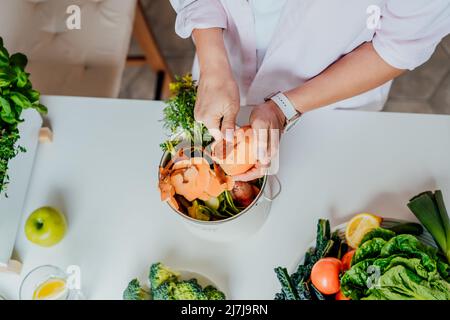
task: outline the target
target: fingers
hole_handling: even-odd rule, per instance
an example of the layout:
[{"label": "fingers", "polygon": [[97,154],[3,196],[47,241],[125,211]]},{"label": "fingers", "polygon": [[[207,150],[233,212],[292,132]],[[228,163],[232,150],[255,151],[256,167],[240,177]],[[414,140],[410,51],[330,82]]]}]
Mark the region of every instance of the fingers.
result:
[{"label": "fingers", "polygon": [[227,142],[232,142],[234,137],[234,132],[236,124],[236,114],[230,111],[228,111],[224,116],[222,120],[221,132]]},{"label": "fingers", "polygon": [[220,141],[223,140],[223,136],[221,130],[220,131],[220,126],[221,114],[220,116],[214,115],[209,114],[207,110],[203,106],[199,105],[195,107],[194,112],[194,117],[196,121],[205,125],[211,135],[216,141]]},{"label": "fingers", "polygon": [[270,157],[268,149],[269,149],[270,129],[270,124],[267,122],[256,117],[252,117],[251,121],[251,125],[254,130],[254,132],[256,139],[256,155],[257,159],[262,165],[267,166],[270,162]]},{"label": "fingers", "polygon": [[251,181],[258,179],[262,177],[266,174],[267,170],[266,168],[257,163],[254,168],[250,170],[243,174],[235,176],[232,178],[236,181],[242,181],[246,182]]},{"label": "fingers", "polygon": [[224,139],[229,142],[232,142],[234,137],[234,132],[236,125],[236,120],[237,114],[229,109],[223,116],[219,111],[214,114],[208,110],[214,110],[214,108],[208,108],[205,112],[205,108],[200,106],[195,108],[194,113],[195,120],[205,125],[208,129],[210,133],[216,141],[220,141]]}]

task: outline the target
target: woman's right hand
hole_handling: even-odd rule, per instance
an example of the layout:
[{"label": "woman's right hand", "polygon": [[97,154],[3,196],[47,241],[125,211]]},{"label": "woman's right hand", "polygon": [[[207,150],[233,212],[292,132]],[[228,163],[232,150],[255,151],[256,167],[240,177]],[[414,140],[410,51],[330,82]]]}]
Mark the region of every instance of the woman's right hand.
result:
[{"label": "woman's right hand", "polygon": [[205,125],[216,141],[224,139],[229,141],[233,139],[233,133],[236,123],[236,117],[239,111],[240,105],[240,98],[238,86],[231,74],[226,76],[222,73],[206,74],[201,74],[199,84],[195,109],[195,119]]},{"label": "woman's right hand", "polygon": [[217,142],[223,139],[233,140],[233,133],[230,129],[234,130],[235,126],[236,118],[240,105],[240,98],[238,86],[233,76],[229,62],[223,38],[223,30],[219,28],[212,28],[208,29],[194,29],[193,36],[196,46],[198,59],[200,67],[200,78],[194,115],[196,120],[204,124]]}]

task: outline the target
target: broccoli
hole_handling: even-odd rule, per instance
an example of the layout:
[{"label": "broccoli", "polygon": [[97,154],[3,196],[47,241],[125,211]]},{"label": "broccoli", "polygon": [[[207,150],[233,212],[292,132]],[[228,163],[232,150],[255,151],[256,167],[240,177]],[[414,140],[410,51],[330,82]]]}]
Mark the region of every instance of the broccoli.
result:
[{"label": "broccoli", "polygon": [[165,266],[161,263],[157,263],[153,264],[150,268],[149,276],[149,280],[152,291],[156,289],[164,283],[170,281],[177,281],[179,274],[176,273]]},{"label": "broccoli", "polygon": [[176,285],[176,283],[171,281],[166,281],[168,282],[165,282],[161,285],[156,288],[156,289],[152,290],[153,300],[176,300],[174,296],[174,292]]},{"label": "broccoli", "polygon": [[175,300],[208,300],[207,296],[204,293],[202,288],[198,283],[196,279],[190,279],[192,280],[185,281],[181,281],[177,282],[174,288],[174,296]]},{"label": "broccoli", "polygon": [[123,293],[123,299],[126,300],[150,300],[151,298],[150,293],[145,290],[141,287],[139,282],[137,279],[133,279],[128,285],[124,292]]},{"label": "broccoli", "polygon": [[186,280],[180,280],[178,274],[160,263],[155,263],[150,268],[149,279],[151,290],[151,294],[140,286],[139,280],[135,279],[130,282],[123,294],[123,300],[148,300],[152,298],[155,300],[225,300],[225,295],[213,286],[209,286],[204,289],[199,284],[196,279]]},{"label": "broccoli", "polygon": [[210,285],[203,290],[203,292],[206,296],[208,300],[226,300],[225,294],[216,288]]}]

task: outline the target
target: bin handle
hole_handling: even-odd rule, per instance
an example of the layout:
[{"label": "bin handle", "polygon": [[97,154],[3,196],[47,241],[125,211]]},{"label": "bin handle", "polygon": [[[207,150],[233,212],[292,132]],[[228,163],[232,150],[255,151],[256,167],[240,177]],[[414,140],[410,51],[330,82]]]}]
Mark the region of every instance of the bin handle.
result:
[{"label": "bin handle", "polygon": [[[274,180],[278,190],[273,194],[271,196],[267,196],[265,191],[264,196],[264,197],[266,200],[271,202],[275,200],[280,194],[282,190],[281,183],[279,179],[276,175],[272,175],[274,176],[269,176],[269,179],[273,179]],[[273,193],[272,191],[272,187],[271,189],[271,193]]]}]

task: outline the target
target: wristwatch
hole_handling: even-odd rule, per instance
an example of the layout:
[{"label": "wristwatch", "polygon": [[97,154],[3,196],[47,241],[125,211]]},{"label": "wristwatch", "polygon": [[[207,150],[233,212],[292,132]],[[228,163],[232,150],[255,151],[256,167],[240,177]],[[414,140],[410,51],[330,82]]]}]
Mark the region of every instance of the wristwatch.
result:
[{"label": "wristwatch", "polygon": [[279,91],[265,98],[265,102],[266,101],[272,100],[282,111],[286,118],[286,122],[284,128],[287,131],[294,126],[293,125],[297,123],[302,114],[302,113],[297,110],[285,94]]}]

